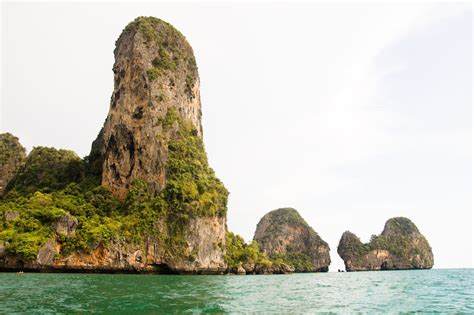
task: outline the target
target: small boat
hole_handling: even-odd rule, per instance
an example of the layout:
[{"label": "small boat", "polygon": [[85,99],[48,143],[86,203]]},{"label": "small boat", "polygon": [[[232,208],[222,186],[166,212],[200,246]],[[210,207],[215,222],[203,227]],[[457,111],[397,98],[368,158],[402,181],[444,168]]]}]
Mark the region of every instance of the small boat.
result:
[{"label": "small boat", "polygon": [[18,275],[21,275],[25,273],[23,271],[19,271],[15,273]]}]

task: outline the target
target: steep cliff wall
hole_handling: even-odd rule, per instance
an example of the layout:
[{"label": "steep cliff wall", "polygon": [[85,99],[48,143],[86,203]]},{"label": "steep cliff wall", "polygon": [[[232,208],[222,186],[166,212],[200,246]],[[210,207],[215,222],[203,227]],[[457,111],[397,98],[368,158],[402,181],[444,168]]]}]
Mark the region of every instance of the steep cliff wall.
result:
[{"label": "steep cliff wall", "polygon": [[[75,218],[65,215],[57,220],[51,225],[55,226],[55,234],[48,237],[35,251],[27,252],[13,252],[4,241],[0,241],[0,270],[34,270],[57,271],[92,272],[175,273],[188,274],[220,274],[226,272],[226,266],[223,262],[223,253],[221,249],[225,240],[220,238],[220,235],[225,235],[225,218],[195,218],[190,220],[183,234],[184,248],[178,250],[167,245],[162,241],[170,236],[166,220],[155,220],[156,232],[155,236],[146,237],[143,242],[132,241],[125,237],[116,235],[108,242],[98,242],[90,248],[68,253],[69,243],[64,241],[65,238],[73,238],[73,235],[64,233],[69,227],[69,232],[75,233],[77,222]],[[13,218],[4,216],[3,221],[14,221],[17,217]],[[68,221],[69,225],[60,222]]]},{"label": "steep cliff wall", "polygon": [[295,209],[289,208],[282,208],[267,213],[258,223],[254,238],[257,242],[260,250],[273,260],[281,260],[287,264],[293,266],[296,272],[304,272],[327,271],[330,263],[329,247],[327,243],[321,239],[317,233],[311,228]]},{"label": "steep cliff wall", "polygon": [[426,238],[421,234],[416,226],[409,219],[401,217],[389,219],[386,223],[383,232],[378,236],[374,235],[369,243],[363,244],[356,235],[348,231],[343,234],[339,243],[338,249],[338,253],[344,261],[347,271],[385,270],[402,269],[427,269],[432,268],[434,262],[432,250]]}]

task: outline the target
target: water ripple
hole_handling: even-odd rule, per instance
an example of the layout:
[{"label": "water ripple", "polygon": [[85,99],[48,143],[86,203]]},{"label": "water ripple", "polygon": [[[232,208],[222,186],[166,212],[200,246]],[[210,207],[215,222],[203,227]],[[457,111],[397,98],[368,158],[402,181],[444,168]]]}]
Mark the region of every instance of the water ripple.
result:
[{"label": "water ripple", "polygon": [[301,314],[324,313],[330,314],[351,312],[376,313],[474,313],[474,294],[473,283],[474,269],[458,269],[456,270],[430,270],[342,273],[242,276],[195,276],[145,275],[55,274],[38,274],[30,273],[20,276],[10,273],[0,273],[0,313],[14,314],[19,313],[63,314],[70,313],[202,313],[293,313]]}]

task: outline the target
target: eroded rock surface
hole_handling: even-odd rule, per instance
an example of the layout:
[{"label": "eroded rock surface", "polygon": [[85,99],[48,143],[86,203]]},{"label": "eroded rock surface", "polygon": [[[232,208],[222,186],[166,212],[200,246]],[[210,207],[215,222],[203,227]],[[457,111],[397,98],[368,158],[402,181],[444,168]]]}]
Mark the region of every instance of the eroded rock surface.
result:
[{"label": "eroded rock surface", "polygon": [[344,261],[347,271],[391,270],[400,269],[427,269],[432,268],[434,261],[432,250],[427,240],[419,231],[413,222],[406,218],[400,217],[388,219],[385,225],[383,232],[377,236],[373,235],[371,241],[365,244],[354,234],[348,231],[343,234],[339,243],[338,249],[338,253]]},{"label": "eroded rock surface", "polygon": [[49,266],[53,264],[55,258],[58,253],[56,246],[56,243],[54,239],[50,239],[39,251],[37,257],[37,263],[40,265],[45,266]]},{"label": "eroded rock surface", "polygon": [[56,233],[59,234],[63,235],[67,237],[73,237],[75,234],[76,227],[78,226],[78,220],[70,215],[71,214],[66,214],[58,219],[56,222],[55,227]]}]

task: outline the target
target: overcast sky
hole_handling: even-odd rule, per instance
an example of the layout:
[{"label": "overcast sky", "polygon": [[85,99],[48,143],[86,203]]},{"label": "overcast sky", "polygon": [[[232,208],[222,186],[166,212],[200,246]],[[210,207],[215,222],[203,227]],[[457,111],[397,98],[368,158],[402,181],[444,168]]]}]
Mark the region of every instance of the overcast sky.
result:
[{"label": "overcast sky", "polygon": [[226,4],[53,4],[3,4],[1,15],[1,94],[0,131],[14,133],[28,149],[38,145],[72,149],[82,156],[87,154],[106,117],[113,88],[113,51],[115,41],[128,22],[141,15],[155,16],[171,23],[185,35],[194,49],[201,76],[204,138],[211,165],[230,191],[228,227],[248,240],[252,238],[257,222],[266,212],[281,207],[293,206],[331,247],[332,271],[344,266],[337,254],[337,244],[342,233],[349,229],[365,241],[382,231],[384,223],[389,217],[404,216],[411,218],[433,247],[436,268],[473,267],[472,248],[472,9],[470,5],[420,5]]}]

